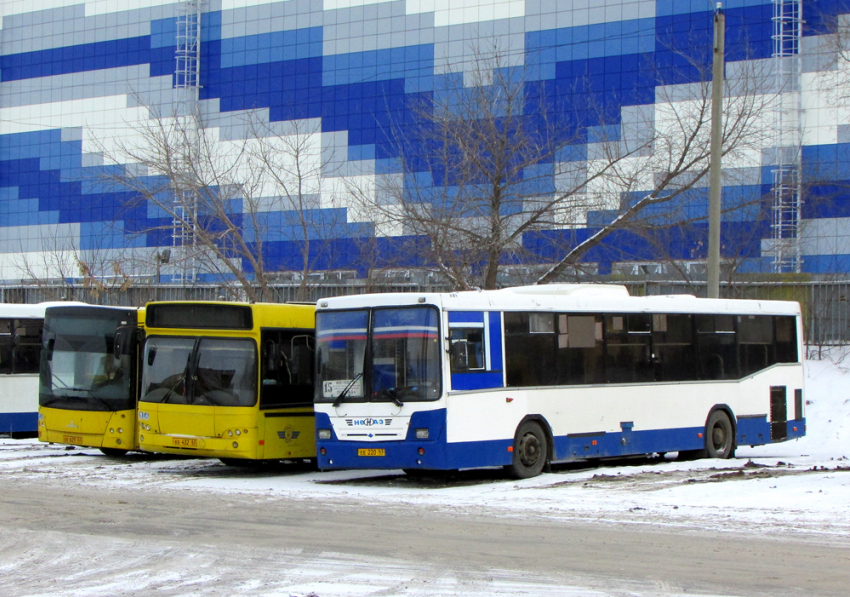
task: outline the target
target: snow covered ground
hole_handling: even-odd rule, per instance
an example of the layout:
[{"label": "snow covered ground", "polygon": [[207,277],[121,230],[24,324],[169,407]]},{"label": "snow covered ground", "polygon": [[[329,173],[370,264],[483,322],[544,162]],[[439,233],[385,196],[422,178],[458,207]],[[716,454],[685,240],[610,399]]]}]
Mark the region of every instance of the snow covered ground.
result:
[{"label": "snow covered ground", "polygon": [[[465,513],[518,519],[537,518],[565,524],[571,520],[607,524],[653,525],[678,529],[710,529],[723,532],[796,533],[819,541],[843,543],[850,539],[850,358],[837,364],[828,360],[807,362],[807,437],[769,446],[739,448],[735,459],[687,462],[659,459],[598,467],[575,465],[554,467],[553,473],[522,481],[505,479],[501,471],[474,471],[443,479],[410,479],[398,471],[341,471],[328,473],[235,469],[213,460],[170,459],[136,454],[124,460],[108,459],[95,450],[74,449],[27,440],[0,439],[0,475],[7,480],[63,479],[68,483],[112,489],[137,488],[141,491],[196,491],[211,494],[246,494],[262,500],[316,500],[356,503],[365,508],[372,504],[406,505],[461,516]],[[486,580],[458,583],[458,579],[447,578],[420,591],[413,582],[402,591],[356,584],[358,564],[324,555],[314,561],[300,561],[299,568],[307,578],[318,569],[341,571],[325,584],[291,582],[276,595],[314,595],[321,597],[349,595],[485,595],[489,594],[536,595],[655,595],[663,592],[632,587],[627,594],[588,586],[573,588],[554,585],[551,579],[523,579],[506,572]],[[93,581],[88,590],[74,591],[75,595],[109,594],[106,586]],[[397,581],[414,573],[408,568],[385,572]],[[0,574],[17,565],[0,560]],[[246,586],[244,594],[269,594]]]}]

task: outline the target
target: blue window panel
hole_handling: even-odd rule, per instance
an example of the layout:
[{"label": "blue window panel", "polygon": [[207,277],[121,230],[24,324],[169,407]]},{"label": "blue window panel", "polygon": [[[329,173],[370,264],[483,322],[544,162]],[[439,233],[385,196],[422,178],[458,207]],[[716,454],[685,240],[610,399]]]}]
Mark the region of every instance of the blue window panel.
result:
[{"label": "blue window panel", "polygon": [[109,68],[142,64],[150,62],[150,36],[137,37],[64,47],[10,55],[0,56],[0,81],[4,82]]},{"label": "blue window panel", "polygon": [[82,250],[95,250],[118,249],[128,248],[122,231],[117,225],[110,221],[108,222],[99,221],[95,222],[85,222],[80,225],[80,241]]},{"label": "blue window panel", "polygon": [[832,181],[828,184],[816,184],[807,188],[806,195],[802,207],[803,219],[850,217],[850,180],[844,181]]},{"label": "blue window panel", "polygon": [[850,179],[850,143],[838,143],[827,145],[811,145],[803,147],[803,171],[804,181],[808,183],[817,183],[823,181],[841,181]]},{"label": "blue window panel", "polygon": [[[151,37],[150,48],[156,48],[169,47],[174,50],[176,43],[176,35],[177,31],[176,18],[167,18],[165,19],[155,19],[150,21],[150,27]],[[204,20],[205,14],[202,17],[202,27],[206,27]]]},{"label": "blue window panel", "polygon": [[366,145],[349,145],[348,152],[348,161],[371,160],[375,158],[375,144],[368,144]]},{"label": "blue window panel", "polygon": [[322,82],[324,86],[334,86],[392,79],[417,78],[433,76],[433,45],[428,44],[420,46],[411,46],[381,50],[324,56],[322,67]]},{"label": "blue window panel", "polygon": [[850,255],[843,254],[841,255],[804,255],[802,262],[802,271],[805,273],[817,274],[830,273],[850,273]]}]

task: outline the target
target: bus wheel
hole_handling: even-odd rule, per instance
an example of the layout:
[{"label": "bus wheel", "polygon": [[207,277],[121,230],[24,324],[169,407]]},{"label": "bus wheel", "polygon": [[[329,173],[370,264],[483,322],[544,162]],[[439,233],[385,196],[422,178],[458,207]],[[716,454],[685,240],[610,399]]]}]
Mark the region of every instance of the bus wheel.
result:
[{"label": "bus wheel", "polygon": [[735,439],[732,424],[727,413],[721,410],[716,410],[710,416],[706,426],[706,448],[708,457],[713,458],[727,459],[734,456],[735,448]]},{"label": "bus wheel", "polygon": [[547,460],[548,448],[547,437],[540,425],[533,421],[527,421],[520,426],[515,439],[512,454],[512,462],[508,469],[514,477],[520,479],[529,478],[539,475],[543,470]]},{"label": "bus wheel", "polygon": [[113,448],[100,448],[100,451],[105,455],[109,457],[122,457],[127,454],[128,450]]}]

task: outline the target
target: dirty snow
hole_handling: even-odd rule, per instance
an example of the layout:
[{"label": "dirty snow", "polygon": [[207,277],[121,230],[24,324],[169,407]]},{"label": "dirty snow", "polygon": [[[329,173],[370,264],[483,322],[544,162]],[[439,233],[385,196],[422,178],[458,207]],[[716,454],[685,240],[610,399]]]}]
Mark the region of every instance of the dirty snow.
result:
[{"label": "dirty snow", "polygon": [[[736,459],[687,462],[658,459],[594,467],[583,464],[554,467],[553,473],[522,481],[505,479],[500,471],[475,471],[445,478],[411,479],[399,471],[286,472],[229,468],[214,460],[171,459],[139,455],[112,461],[93,450],[41,444],[35,440],[0,439],[0,475],[6,479],[64,478],[66,482],[111,489],[172,490],[251,495],[268,499],[355,501],[363,506],[386,503],[405,504],[461,515],[465,512],[502,517],[663,526],[672,528],[743,532],[757,528],[761,534],[793,532],[817,539],[845,542],[850,533],[850,358],[806,362],[807,437],[789,442],[752,448],[739,447]],[[597,588],[557,586],[552,579],[528,579],[509,571],[494,571],[486,578],[458,579],[408,563],[380,563],[386,579],[362,579],[359,572],[370,562],[354,561],[341,556],[324,554],[301,558],[291,564],[286,586],[260,590],[247,582],[238,593],[271,595],[332,597],[347,595],[600,595],[680,595],[633,585],[626,594]],[[82,596],[116,594],[122,587],[84,575],[72,594]],[[119,553],[124,547],[118,539],[97,545],[97,549]],[[0,560],[0,575],[25,564]],[[176,579],[186,581],[186,570],[175,569]],[[434,582],[413,582],[430,574]],[[404,590],[391,588],[408,579]],[[132,577],[132,562],[126,562],[128,575]],[[203,577],[192,577],[203,586]]]}]

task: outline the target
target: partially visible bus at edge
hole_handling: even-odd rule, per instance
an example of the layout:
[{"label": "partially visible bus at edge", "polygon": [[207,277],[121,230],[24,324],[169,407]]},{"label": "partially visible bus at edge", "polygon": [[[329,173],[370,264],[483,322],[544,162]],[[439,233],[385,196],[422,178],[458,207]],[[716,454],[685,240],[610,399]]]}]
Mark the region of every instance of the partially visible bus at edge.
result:
[{"label": "partially visible bus at edge", "polygon": [[145,310],[135,308],[86,305],[48,307],[46,314],[42,345],[40,380],[38,392],[39,412],[38,438],[45,442],[98,448],[106,455],[119,456],[138,448],[135,420],[138,382],[139,319]]},{"label": "partially visible bus at edge", "polygon": [[44,324],[45,308],[53,303],[25,304],[15,304],[1,303],[0,308],[0,434],[8,434],[13,437],[35,436],[37,431],[39,358],[42,343],[41,338]]},{"label": "partially visible bus at edge", "polygon": [[276,304],[252,304],[217,302],[160,302],[146,305],[145,338],[142,357],[142,380],[138,417],[141,448],[146,451],[220,458],[225,464],[236,465],[262,461],[315,459],[314,421],[312,404],[314,360],[314,305]]},{"label": "partially visible bus at edge", "polygon": [[757,445],[802,437],[805,433],[800,306],[793,302],[696,299],[691,296],[630,297],[624,286],[563,284],[476,292],[361,295],[320,300],[317,312],[317,383],[315,401],[319,468],[391,468],[412,471],[504,466],[518,479],[537,475],[550,463],[677,451],[684,457],[732,458],[737,445]]}]

